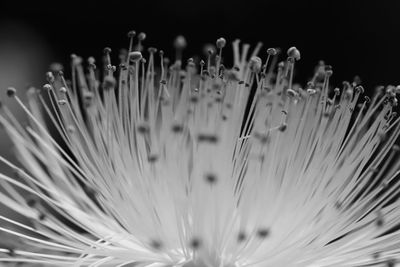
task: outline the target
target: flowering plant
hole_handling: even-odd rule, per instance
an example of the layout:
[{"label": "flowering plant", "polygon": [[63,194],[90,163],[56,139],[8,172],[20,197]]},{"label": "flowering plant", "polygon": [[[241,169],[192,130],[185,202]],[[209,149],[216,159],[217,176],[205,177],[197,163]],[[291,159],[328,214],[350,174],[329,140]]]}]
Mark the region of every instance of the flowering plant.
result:
[{"label": "flowering plant", "polygon": [[[293,83],[294,67],[301,54],[295,47],[289,48],[287,60],[278,63],[278,50],[271,48],[261,53],[264,61],[257,56],[262,49],[259,44],[249,56],[249,45],[233,41],[234,62],[231,70],[224,66],[221,54],[227,42],[223,38],[217,39],[215,51],[210,50],[206,61],[188,60],[186,65],[182,63],[182,50],[187,43],[182,36],[176,39],[177,59],[171,63],[161,51],[148,47],[146,60],[143,47],[144,33],[139,35],[134,49],[135,32],[130,32],[131,43],[128,50],[121,53],[119,67],[111,65],[109,48],[104,49],[104,69],[96,68],[94,59],[89,57],[86,72],[80,57],[72,55],[72,81],[68,82],[59,66],[47,74],[48,83],[40,90],[29,88],[27,103],[23,103],[12,87],[6,93],[17,102],[30,118],[30,126],[22,126],[5,105],[1,107],[0,121],[11,138],[23,168],[0,156],[1,161],[14,170],[15,178],[0,173],[0,202],[29,219],[30,223],[26,225],[0,213],[0,219],[13,227],[0,227],[1,231],[15,237],[14,242],[0,249],[0,262],[20,262],[50,266],[179,266],[183,267],[306,266],[367,266],[382,264],[393,266],[400,257],[400,205],[396,199],[400,191],[397,137],[400,126],[394,110],[399,87],[380,87],[372,98],[362,97],[364,90],[357,80],[343,83],[343,88],[332,89],[329,82],[333,69],[321,61],[308,85],[304,89]],[[50,134],[49,125],[57,130],[57,134]]]}]

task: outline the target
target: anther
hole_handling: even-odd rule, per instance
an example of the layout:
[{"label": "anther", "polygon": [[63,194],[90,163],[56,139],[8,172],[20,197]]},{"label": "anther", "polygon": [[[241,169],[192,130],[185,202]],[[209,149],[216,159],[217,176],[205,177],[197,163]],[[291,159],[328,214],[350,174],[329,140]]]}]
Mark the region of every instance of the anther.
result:
[{"label": "anther", "polygon": [[277,50],[274,48],[268,48],[267,50],[267,54],[271,56],[273,56],[277,54]]},{"label": "anther", "polygon": [[386,266],[387,267],[395,267],[396,261],[393,259],[389,259],[388,261],[387,259]]},{"label": "anther", "polygon": [[205,175],[205,181],[211,185],[215,184],[217,181],[217,177],[216,175],[212,173],[209,173]]},{"label": "anther", "polygon": [[226,40],[225,39],[221,37],[222,38],[217,39],[216,44],[217,48],[221,49],[225,47],[226,44]]},{"label": "anther", "polygon": [[158,159],[159,158],[158,155],[154,154],[153,155],[149,155],[148,158],[147,157],[149,163],[155,163]]},{"label": "anther", "polygon": [[307,88],[311,89],[314,88],[315,88],[315,86],[314,82],[310,81],[308,82],[307,83]]},{"label": "anther", "polygon": [[14,97],[16,93],[16,89],[13,87],[8,87],[6,91],[7,96],[10,97]]},{"label": "anther", "polygon": [[292,98],[297,96],[299,94],[297,92],[292,89],[287,89],[286,94],[287,96]]},{"label": "anther", "polygon": [[381,255],[380,252],[375,252],[372,254],[372,258],[375,259],[379,259]]},{"label": "anther", "polygon": [[129,31],[127,35],[129,37],[127,38],[132,38],[136,36],[136,32],[134,30],[130,30],[132,31]]},{"label": "anther", "polygon": [[349,82],[348,81],[344,81],[342,82],[343,90],[346,90],[351,87]]},{"label": "anther", "polygon": [[313,95],[317,93],[318,92],[314,89],[307,89],[307,93],[310,95]]},{"label": "anther", "polygon": [[129,55],[130,60],[134,61],[132,62],[138,62],[141,58],[142,60],[142,56],[141,52],[137,51],[132,51],[134,52],[130,52]]},{"label": "anther", "polygon": [[26,204],[30,207],[32,208],[36,206],[37,202],[38,202],[37,199],[36,199],[32,197],[31,197],[27,199]]},{"label": "anther", "polygon": [[343,206],[343,205],[340,201],[336,201],[334,205],[334,206],[337,210],[341,210]]},{"label": "anther", "polygon": [[270,232],[268,228],[261,228],[257,230],[257,235],[258,237],[263,239],[269,236]]},{"label": "anther", "polygon": [[71,58],[73,66],[74,65],[80,65],[82,62],[82,58],[78,56],[75,54],[71,54]]},{"label": "anther", "polygon": [[92,102],[94,95],[92,92],[88,91],[84,91],[83,94],[83,100],[85,107],[91,107],[89,106],[93,103]]},{"label": "anther", "polygon": [[252,72],[259,73],[261,69],[262,61],[259,57],[254,56],[254,57],[251,58],[249,63],[249,67]]},{"label": "anther", "polygon": [[359,85],[355,87],[355,91],[358,93],[363,94],[365,90],[364,90],[363,86]]},{"label": "anther", "polygon": [[191,96],[189,99],[189,101],[193,104],[197,104],[199,102],[199,98],[196,96]]},{"label": "anther", "polygon": [[146,125],[140,125],[137,127],[137,131],[141,134],[145,134],[149,133],[150,130],[148,126]]},{"label": "anther", "polygon": [[161,241],[157,240],[153,240],[150,242],[150,246],[154,249],[159,250],[162,248],[162,244]]},{"label": "anther", "polygon": [[75,132],[76,130],[76,128],[72,125],[68,125],[67,127],[67,131],[71,134]]},{"label": "anther", "polygon": [[245,232],[244,231],[240,231],[237,236],[237,241],[240,242],[244,242],[247,238],[247,236]]},{"label": "anther", "polygon": [[331,70],[326,70],[325,73],[327,77],[328,77],[332,76],[333,72],[333,70],[329,69]]},{"label": "anther", "polygon": [[287,52],[288,57],[294,58],[297,62],[298,59],[299,61],[301,56],[300,54],[300,51],[295,47],[290,47]]},{"label": "anther", "polygon": [[209,56],[215,53],[216,49],[215,45],[208,43],[209,44],[205,44],[202,49],[204,55]]},{"label": "anther", "polygon": [[66,89],[63,85],[62,88],[61,86],[59,90],[61,94],[66,94],[67,92],[67,87]]},{"label": "anther", "polygon": [[155,54],[157,51],[157,49],[153,47],[149,47],[148,50],[149,53],[151,54]]},{"label": "anther", "polygon": [[195,66],[195,64],[193,58],[189,58],[187,61],[187,66],[191,68],[194,68]]},{"label": "anther", "polygon": [[141,41],[142,41],[146,39],[146,34],[143,32],[142,32],[138,34],[138,40]]},{"label": "anther", "polygon": [[88,64],[91,66],[95,64],[95,58],[93,57],[89,57],[87,60]]},{"label": "anther", "polygon": [[45,220],[46,216],[44,213],[40,213],[38,217],[38,220],[41,221]]},{"label": "anther", "polygon": [[196,250],[200,248],[201,244],[201,240],[198,238],[195,237],[191,239],[189,244],[192,249]]},{"label": "anther", "polygon": [[112,50],[110,49],[112,48],[106,47],[103,49],[104,54],[106,54],[106,55],[111,53]]},{"label": "anther", "polygon": [[214,144],[218,142],[218,136],[214,134],[199,134],[197,137],[198,142],[203,142],[212,143]]},{"label": "anther", "polygon": [[202,75],[206,76],[210,76],[210,74],[208,70],[203,70],[203,71]]},{"label": "anther", "polygon": [[174,41],[174,47],[177,49],[183,49],[187,46],[187,42],[184,36],[180,35],[176,37]]},{"label": "anther", "polygon": [[324,69],[325,72],[332,71],[332,66],[330,65],[326,65],[325,64]]},{"label": "anther", "polygon": [[377,227],[382,227],[384,223],[383,215],[382,215],[381,211],[378,211],[377,214],[376,223]]},{"label": "anther", "polygon": [[278,128],[279,131],[284,132],[287,128],[287,124],[286,123],[282,123]]},{"label": "anther", "polygon": [[58,100],[58,104],[60,105],[64,105],[67,104],[67,101],[63,99],[62,100]]}]

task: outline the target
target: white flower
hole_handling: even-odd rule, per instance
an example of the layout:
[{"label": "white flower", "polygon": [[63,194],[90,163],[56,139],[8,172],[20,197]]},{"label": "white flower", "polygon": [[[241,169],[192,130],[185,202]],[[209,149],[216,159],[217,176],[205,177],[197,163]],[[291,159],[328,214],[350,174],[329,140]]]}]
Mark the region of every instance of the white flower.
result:
[{"label": "white flower", "polygon": [[0,174],[0,202],[31,220],[31,224],[22,224],[2,214],[0,220],[14,227],[0,227],[1,231],[13,237],[13,243],[0,248],[0,262],[22,262],[47,266],[125,266],[236,267],[369,266],[376,265],[393,266],[400,258],[400,205],[396,199],[400,193],[398,147],[394,144],[399,134],[400,125],[395,112],[397,88],[392,86],[377,91],[372,100],[363,96],[363,89],[357,82],[344,84],[342,89],[330,89],[329,80],[333,70],[322,62],[305,89],[293,84],[294,66],[301,54],[295,47],[289,48],[287,60],[277,64],[277,49],[262,50],[259,44],[249,56],[249,45],[233,41],[234,60],[232,70],[222,64],[222,50],[226,44],[225,38],[218,39],[216,53],[210,51],[207,61],[198,63],[191,59],[184,65],[180,59],[186,42],[182,36],[176,43],[178,61],[170,65],[162,52],[150,47],[145,54],[143,47],[144,34],[140,35],[134,52],[134,32],[130,32],[130,50],[121,53],[119,67],[111,66],[110,49],[105,49],[104,68],[96,68],[94,58],[89,58],[87,72],[83,67],[81,57],[72,55],[72,82],[66,82],[61,71],[47,73],[48,83],[41,90],[29,89],[26,106],[11,87],[7,92],[30,117],[30,126],[21,125],[6,107],[2,107],[0,119],[14,144],[23,169],[1,156],[0,160],[14,170],[16,177]]}]

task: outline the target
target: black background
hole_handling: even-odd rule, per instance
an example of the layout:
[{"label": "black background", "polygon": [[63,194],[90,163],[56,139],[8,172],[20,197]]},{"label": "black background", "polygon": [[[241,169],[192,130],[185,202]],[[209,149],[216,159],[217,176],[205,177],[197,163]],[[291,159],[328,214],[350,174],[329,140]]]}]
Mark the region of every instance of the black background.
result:
[{"label": "black background", "polygon": [[[177,34],[182,34],[188,39],[189,47],[185,53],[187,57],[202,53],[202,44],[213,41],[222,36],[231,41],[237,38],[255,45],[259,40],[265,44],[263,52],[269,47],[280,47],[285,50],[294,44],[302,53],[302,59],[297,66],[297,81],[304,83],[311,74],[316,63],[322,58],[334,68],[333,82],[338,85],[344,80],[351,80],[355,74],[361,76],[363,83],[369,90],[380,84],[398,84],[400,79],[398,66],[400,61],[400,1],[310,1],[213,1],[209,0],[197,1],[186,0],[166,1],[120,1],[116,0],[104,1],[59,1],[26,3],[22,1],[2,1],[0,22],[11,24],[15,22],[24,23],[44,39],[51,54],[47,60],[68,63],[70,53],[76,53],[85,57],[93,55],[100,58],[103,47],[110,46],[115,51],[127,45],[126,32],[132,29],[138,32],[143,31],[147,33],[146,44],[172,52],[172,41]],[[17,31],[11,34],[19,35]]]}]

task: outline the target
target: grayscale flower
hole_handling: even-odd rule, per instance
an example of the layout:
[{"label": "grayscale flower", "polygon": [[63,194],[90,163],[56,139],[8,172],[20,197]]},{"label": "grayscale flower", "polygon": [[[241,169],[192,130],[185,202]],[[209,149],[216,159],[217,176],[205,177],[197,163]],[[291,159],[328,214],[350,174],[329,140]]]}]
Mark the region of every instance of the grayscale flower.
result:
[{"label": "grayscale flower", "polygon": [[104,67],[96,67],[94,58],[89,58],[87,64],[78,56],[72,55],[71,81],[65,80],[61,65],[55,64],[47,75],[48,83],[41,89],[29,88],[27,103],[21,101],[14,88],[8,88],[7,93],[26,113],[30,121],[29,125],[22,125],[4,104],[1,108],[0,121],[13,142],[20,165],[0,156],[1,161],[13,170],[15,178],[0,173],[0,202],[27,219],[30,223],[22,223],[0,212],[0,220],[8,225],[0,228],[8,236],[0,250],[0,263],[9,264],[19,262],[34,266],[237,267],[315,267],[394,266],[400,259],[400,206],[397,198],[400,192],[398,148],[395,142],[400,132],[399,120],[394,111],[400,86],[379,87],[371,99],[363,96],[364,90],[357,79],[352,82],[344,82],[342,89],[330,87],[332,68],[321,61],[309,83],[303,88],[293,83],[294,67],[301,54],[294,46],[287,51],[287,59],[279,63],[279,49],[270,48],[264,51],[259,43],[251,53],[249,44],[241,45],[239,39],[233,42],[233,68],[224,67],[222,56],[226,41],[220,38],[204,60],[189,59],[182,61],[186,40],[179,36],[175,42],[177,59],[172,62],[154,48],[143,49],[144,35],[131,32],[129,49],[121,52],[119,66],[112,65],[108,47],[104,51]]}]

